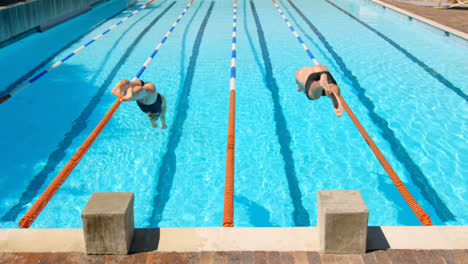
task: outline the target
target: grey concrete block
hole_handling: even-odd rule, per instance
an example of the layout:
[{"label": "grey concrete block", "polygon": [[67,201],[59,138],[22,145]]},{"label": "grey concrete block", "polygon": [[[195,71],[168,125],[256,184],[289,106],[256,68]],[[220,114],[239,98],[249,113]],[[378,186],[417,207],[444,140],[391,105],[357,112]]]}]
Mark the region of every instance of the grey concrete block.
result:
[{"label": "grey concrete block", "polygon": [[356,254],[365,253],[366,249],[366,245],[368,218],[368,209],[359,191],[317,191],[318,215],[318,226],[320,237],[321,249],[323,253],[346,254]]},{"label": "grey concrete block", "polygon": [[133,193],[127,192],[94,192],[91,196],[82,213],[83,228],[86,251],[87,254],[128,254],[133,239],[134,229],[134,217],[133,213],[134,197]]}]

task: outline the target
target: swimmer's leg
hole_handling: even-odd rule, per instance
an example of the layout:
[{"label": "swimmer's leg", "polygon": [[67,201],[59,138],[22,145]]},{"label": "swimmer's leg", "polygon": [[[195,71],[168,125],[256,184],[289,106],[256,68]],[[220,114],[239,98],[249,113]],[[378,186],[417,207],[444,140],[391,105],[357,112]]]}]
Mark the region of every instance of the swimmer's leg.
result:
[{"label": "swimmer's leg", "polygon": [[148,113],[148,117],[151,123],[153,128],[157,128],[158,126],[158,124],[157,124],[155,119],[152,118],[153,113],[152,115],[152,113]]},{"label": "swimmer's leg", "polygon": [[166,104],[166,100],[165,100],[164,96],[161,95],[162,100],[161,111],[160,117],[161,121],[161,127],[162,129],[166,129],[167,127],[166,121],[165,119],[165,115],[167,108]]}]

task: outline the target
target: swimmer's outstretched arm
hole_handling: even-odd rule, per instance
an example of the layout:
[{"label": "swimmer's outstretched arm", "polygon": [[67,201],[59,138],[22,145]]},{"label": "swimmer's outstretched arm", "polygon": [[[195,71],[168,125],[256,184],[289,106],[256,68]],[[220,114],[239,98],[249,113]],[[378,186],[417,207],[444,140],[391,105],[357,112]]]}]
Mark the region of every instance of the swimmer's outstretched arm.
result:
[{"label": "swimmer's outstretched arm", "polygon": [[113,94],[118,97],[124,92],[126,92],[130,86],[130,81],[126,79],[123,79],[119,81],[112,90],[112,94]]},{"label": "swimmer's outstretched arm", "polygon": [[325,90],[325,94],[331,99],[334,107],[334,111],[337,116],[340,117],[342,116],[343,110],[342,104],[340,100],[341,95],[340,93],[340,89],[338,85],[332,83],[328,83],[326,74],[322,74],[320,81],[320,85],[324,88],[322,89]]},{"label": "swimmer's outstretched arm", "polygon": [[124,101],[134,101],[142,99],[150,95],[151,91],[148,91],[143,88],[138,80],[136,81],[131,82],[126,79],[122,79],[124,80],[119,81],[116,85],[112,90],[112,92],[115,96],[119,97],[122,93],[126,93],[125,94],[122,99]]}]

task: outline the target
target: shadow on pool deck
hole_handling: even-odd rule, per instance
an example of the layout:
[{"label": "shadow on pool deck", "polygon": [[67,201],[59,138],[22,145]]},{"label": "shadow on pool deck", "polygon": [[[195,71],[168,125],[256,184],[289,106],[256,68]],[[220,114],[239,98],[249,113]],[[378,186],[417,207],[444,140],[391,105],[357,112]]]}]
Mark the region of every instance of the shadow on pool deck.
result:
[{"label": "shadow on pool deck", "polygon": [[[160,228],[136,228],[134,232],[134,236],[133,241],[131,245],[130,252],[131,254],[145,252],[157,251],[160,243]],[[377,250],[390,249],[390,246],[380,226],[369,226],[367,232],[368,233],[367,240],[368,248],[367,252],[372,252]]]},{"label": "shadow on pool deck", "polygon": [[[160,236],[161,231],[160,228],[136,228],[134,232],[134,236],[133,241],[131,245],[130,252],[131,254],[145,252],[157,251],[159,246],[161,237]],[[381,250],[390,249],[390,246],[380,226],[368,226],[367,233],[367,241],[368,247],[367,252],[372,252],[377,250]]]},{"label": "shadow on pool deck", "polygon": [[148,252],[157,250],[159,245],[160,239],[160,228],[136,228],[134,232],[134,236],[133,241],[131,245],[130,252],[131,254],[136,253],[144,252]]}]

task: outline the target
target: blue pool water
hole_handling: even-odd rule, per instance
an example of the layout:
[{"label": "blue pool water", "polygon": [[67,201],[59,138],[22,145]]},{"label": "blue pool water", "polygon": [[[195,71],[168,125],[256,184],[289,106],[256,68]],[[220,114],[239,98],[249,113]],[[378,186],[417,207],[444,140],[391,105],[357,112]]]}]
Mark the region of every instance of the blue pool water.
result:
[{"label": "blue pool water", "polygon": [[[317,59],[328,67],[341,87],[342,95],[407,187],[436,225],[468,225],[468,180],[465,176],[468,172],[468,102],[467,97],[468,47],[362,0],[279,0],[278,4]],[[168,101],[168,130],[153,129],[146,117],[133,102],[122,104],[96,141],[32,226],[36,228],[81,228],[81,213],[92,192],[135,192],[135,223],[137,227],[205,227],[222,225],[231,53],[232,1],[196,0],[140,78],[153,82]],[[359,190],[369,207],[369,225],[420,225],[347,115],[337,119],[327,98],[312,102],[296,91],[293,73],[301,67],[313,65],[284,22],[271,1],[238,0],[237,46],[235,198],[234,226],[313,226],[317,225],[316,194],[318,190]],[[0,169],[0,228],[15,228],[18,221],[79,147],[115,101],[110,91],[120,79],[134,76],[188,3],[183,1],[158,0],[0,106]],[[0,77],[0,91],[11,90],[98,35],[146,2],[142,1],[114,16],[121,8],[116,0],[110,0],[94,7],[92,11],[43,33],[34,34],[0,50]]]}]

